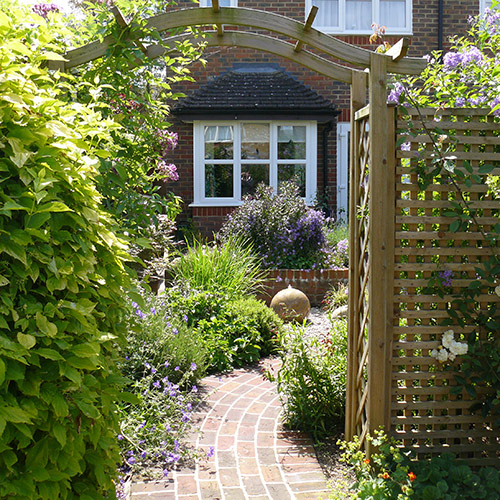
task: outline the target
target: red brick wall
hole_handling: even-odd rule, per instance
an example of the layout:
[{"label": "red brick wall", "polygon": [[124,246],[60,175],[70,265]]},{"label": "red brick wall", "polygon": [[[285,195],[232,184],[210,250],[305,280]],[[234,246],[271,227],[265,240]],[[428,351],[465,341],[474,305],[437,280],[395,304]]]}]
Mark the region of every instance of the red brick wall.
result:
[{"label": "red brick wall", "polygon": [[291,270],[269,270],[264,285],[264,292],[259,295],[260,299],[265,300],[268,306],[276,293],[290,285],[306,294],[312,306],[320,306],[325,295],[333,286],[342,283],[346,283],[348,278],[348,269],[337,270],[329,269],[305,270]]},{"label": "red brick wall", "polygon": [[[206,68],[200,63],[194,64],[191,68],[192,75],[196,81],[185,85],[180,89],[188,95],[205,83],[210,77],[217,76],[231,69],[236,62],[258,63],[275,63],[320,94],[335,103],[341,112],[338,121],[349,121],[349,87],[339,82],[334,82],[285,59],[250,49],[243,49],[231,47],[206,49],[204,56],[207,62]],[[171,158],[178,168],[180,179],[176,184],[171,183],[166,186],[184,199],[182,220],[190,219],[203,233],[208,235],[219,227],[224,219],[224,215],[210,211],[204,212],[188,207],[193,199],[192,179],[193,175],[192,124],[175,124],[174,128],[179,134],[179,146]],[[409,55],[419,57],[438,49],[438,0],[413,0],[413,33]],[[449,49],[448,38],[453,35],[464,35],[468,28],[468,16],[477,14],[479,9],[479,0],[444,0],[443,33],[444,48]],[[267,10],[291,17],[303,22],[305,17],[305,0],[292,1],[272,0],[267,2],[260,0],[239,0],[239,6]],[[328,144],[328,179],[329,207],[334,210],[336,202],[336,127],[330,133]],[[323,193],[322,132],[318,129],[318,196]],[[369,44],[369,36],[338,36],[341,40],[372,50],[376,47]],[[193,8],[193,3],[189,0],[178,0],[178,8]],[[400,37],[387,37],[391,44]]]}]

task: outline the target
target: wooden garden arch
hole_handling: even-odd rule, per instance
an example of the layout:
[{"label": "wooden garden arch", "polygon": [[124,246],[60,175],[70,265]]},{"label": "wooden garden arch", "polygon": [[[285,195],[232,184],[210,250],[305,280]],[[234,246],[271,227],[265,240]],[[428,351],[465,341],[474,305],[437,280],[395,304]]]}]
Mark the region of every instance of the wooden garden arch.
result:
[{"label": "wooden garden arch", "polygon": [[[392,293],[388,270],[393,265],[394,221],[395,207],[390,205],[394,190],[393,177],[389,172],[394,166],[391,159],[395,156],[394,110],[387,107],[387,73],[419,75],[426,66],[426,60],[406,57],[408,40],[402,39],[385,54],[379,54],[344,42],[311,27],[318,8],[312,7],[305,24],[274,13],[246,8],[219,7],[219,0],[212,0],[212,7],[186,9],[164,13],[147,19],[146,27],[162,32],[191,26],[216,27],[214,31],[205,31],[207,46],[229,46],[249,48],[267,52],[287,59],[334,80],[351,84],[350,199],[350,208],[349,333],[346,409],[346,436],[348,440],[358,433],[364,442],[367,433],[382,426],[389,432],[388,408],[391,396],[390,378],[391,358]],[[49,61],[49,68],[64,71],[107,55],[106,50],[115,42],[111,35],[103,39],[69,51],[64,56],[66,61]],[[167,37],[162,45],[153,44],[146,46],[139,41],[131,40],[149,58],[160,57],[165,51],[175,49],[175,42],[184,39],[186,35]],[[359,174],[367,165],[369,173],[368,178],[370,196],[360,201]],[[367,203],[370,216],[369,239],[366,232],[361,234],[362,221],[368,216],[356,212],[359,203]],[[117,8],[113,6],[112,11],[119,25],[126,28],[127,22]],[[238,30],[225,31],[224,26],[238,27]],[[253,29],[257,32],[242,31],[241,27]],[[303,48],[310,47],[314,52]]]}]

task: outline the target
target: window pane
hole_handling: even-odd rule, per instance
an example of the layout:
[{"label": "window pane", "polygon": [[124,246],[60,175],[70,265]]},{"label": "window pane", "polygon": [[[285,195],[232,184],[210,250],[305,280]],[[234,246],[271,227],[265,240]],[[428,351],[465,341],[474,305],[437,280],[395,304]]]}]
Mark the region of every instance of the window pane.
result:
[{"label": "window pane", "polygon": [[278,126],[278,159],[306,159],[306,126]]},{"label": "window pane", "polygon": [[339,0],[313,0],[312,4],[318,7],[318,12],[314,22],[312,26],[333,27],[339,27]]},{"label": "window pane", "polygon": [[380,0],[380,24],[389,28],[406,28],[406,0]]},{"label": "window pane", "polygon": [[233,165],[206,164],[205,167],[205,198],[233,198]]},{"label": "window pane", "polygon": [[242,133],[241,156],[242,159],[269,159],[269,124],[244,124],[242,127]]},{"label": "window pane", "polygon": [[233,159],[233,126],[205,126],[204,130],[205,142],[205,159]]},{"label": "window pane", "polygon": [[345,30],[371,30],[371,25],[373,21],[372,16],[372,0],[346,0],[346,21]]},{"label": "window pane", "polygon": [[278,165],[278,190],[279,192],[279,187],[282,182],[292,180],[299,186],[299,192],[300,196],[305,197],[305,176],[306,166],[302,164],[296,165],[290,164],[292,165]]},{"label": "window pane", "polygon": [[241,169],[241,192],[242,196],[254,194],[257,187],[260,183],[265,183],[263,184],[269,185],[269,165],[265,164],[254,165],[250,165],[242,164]]},{"label": "window pane", "polygon": [[[227,7],[231,6],[231,0],[219,0],[219,6],[222,7]],[[206,0],[202,2],[201,3],[202,6],[207,6],[211,7],[212,5],[212,1],[210,0]]]}]

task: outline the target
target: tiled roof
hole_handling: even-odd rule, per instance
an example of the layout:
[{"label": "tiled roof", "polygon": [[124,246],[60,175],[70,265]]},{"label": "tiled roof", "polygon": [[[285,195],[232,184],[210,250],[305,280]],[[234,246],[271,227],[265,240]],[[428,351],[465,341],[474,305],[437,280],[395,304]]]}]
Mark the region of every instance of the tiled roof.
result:
[{"label": "tiled roof", "polygon": [[222,117],[239,118],[251,116],[265,115],[269,117],[297,115],[303,119],[317,117],[332,117],[338,114],[334,105],[314,91],[283,71],[278,70],[251,72],[234,70],[215,78],[176,105],[173,110],[176,115],[182,118]]}]

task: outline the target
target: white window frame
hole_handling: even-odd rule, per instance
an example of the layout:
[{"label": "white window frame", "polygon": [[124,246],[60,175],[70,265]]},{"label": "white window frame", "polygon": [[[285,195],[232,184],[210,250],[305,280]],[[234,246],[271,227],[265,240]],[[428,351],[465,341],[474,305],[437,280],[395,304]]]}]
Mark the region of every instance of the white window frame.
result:
[{"label": "white window frame", "polygon": [[[211,0],[199,0],[199,6],[202,7],[211,7]],[[237,7],[238,5],[238,0],[230,0],[230,7]]]},{"label": "white window frame", "polygon": [[349,139],[351,127],[350,122],[339,122],[337,125],[337,184],[336,188],[337,190],[336,205],[337,211],[336,215],[337,221],[341,219],[346,223],[348,222],[349,176]]},{"label": "white window frame", "polygon": [[[278,126],[306,126],[306,157],[304,163],[306,167],[305,181],[306,185],[305,199],[308,204],[314,204],[317,187],[317,121],[296,120],[292,121],[288,120],[273,121],[265,120],[254,120],[250,119],[236,121],[206,120],[193,122],[194,141],[193,152],[193,170],[194,200],[190,206],[238,206],[242,204],[241,193],[241,165],[252,162],[248,160],[241,161],[241,132],[242,124],[254,123],[263,124],[270,124],[270,160],[255,160],[254,163],[258,164],[269,163],[270,169],[270,186],[276,191],[278,182],[278,164],[302,163],[300,160],[277,160],[277,134]],[[230,160],[206,160],[204,152],[204,126],[234,126],[234,132],[234,158]],[[233,164],[233,198],[206,198],[205,193],[205,165],[210,163],[225,164]]]},{"label": "white window frame", "polygon": [[[313,24],[313,27],[325,33],[332,34],[354,34],[358,35],[363,34],[372,34],[374,30],[363,30],[359,29],[351,30],[345,28],[345,0],[339,0],[339,27],[326,26],[322,26],[316,23]],[[407,24],[406,28],[391,28],[390,26],[386,26],[386,33],[389,35],[409,35],[413,34],[412,0],[406,0],[406,16]],[[372,0],[372,22],[380,25],[380,4],[379,0]],[[312,0],[305,0],[305,17],[306,19],[312,6]]]},{"label": "white window frame", "polygon": [[490,1],[486,0],[479,0],[479,14],[483,14],[486,8],[489,7],[491,8],[491,0]]}]

